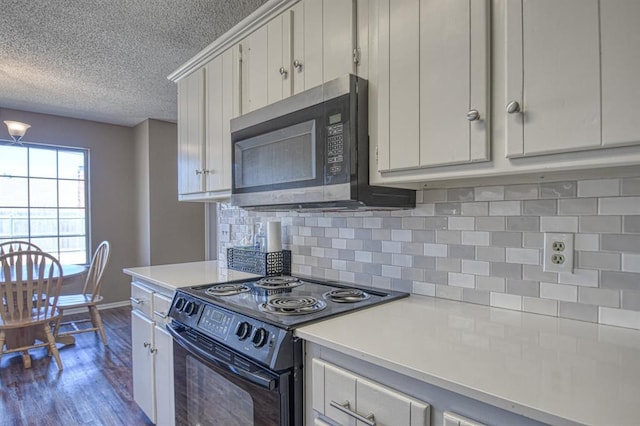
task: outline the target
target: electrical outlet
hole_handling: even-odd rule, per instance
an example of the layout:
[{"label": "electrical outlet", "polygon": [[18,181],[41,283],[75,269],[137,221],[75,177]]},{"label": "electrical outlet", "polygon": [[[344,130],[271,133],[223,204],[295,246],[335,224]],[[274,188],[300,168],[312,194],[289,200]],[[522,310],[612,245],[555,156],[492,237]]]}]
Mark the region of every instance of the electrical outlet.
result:
[{"label": "electrical outlet", "polygon": [[543,268],[545,272],[566,272],[573,273],[574,255],[574,234],[568,233],[544,233]]}]

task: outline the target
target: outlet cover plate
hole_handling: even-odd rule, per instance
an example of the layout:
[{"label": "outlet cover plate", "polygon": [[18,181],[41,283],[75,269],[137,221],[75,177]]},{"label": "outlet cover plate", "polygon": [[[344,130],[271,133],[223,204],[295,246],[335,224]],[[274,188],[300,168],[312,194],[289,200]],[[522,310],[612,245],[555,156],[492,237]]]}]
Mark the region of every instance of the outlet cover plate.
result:
[{"label": "outlet cover plate", "polygon": [[[573,273],[574,259],[574,234],[570,233],[545,233],[544,236],[543,261],[543,270],[547,272],[558,272]],[[563,243],[559,245],[564,247],[560,251],[558,248],[559,244],[553,244],[555,243]]]}]

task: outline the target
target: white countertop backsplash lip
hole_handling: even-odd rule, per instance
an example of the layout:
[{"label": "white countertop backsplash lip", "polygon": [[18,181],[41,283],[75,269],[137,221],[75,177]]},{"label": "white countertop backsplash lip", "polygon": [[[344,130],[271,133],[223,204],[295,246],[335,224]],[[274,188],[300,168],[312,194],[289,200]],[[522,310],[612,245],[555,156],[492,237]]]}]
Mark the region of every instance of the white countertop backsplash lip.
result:
[{"label": "white countertop backsplash lip", "polygon": [[[553,424],[633,425],[640,423],[640,346],[640,331],[579,321],[520,312],[416,295],[404,299],[299,328],[295,333],[302,338],[414,378],[536,420]],[[405,336],[424,337],[410,339]]]}]

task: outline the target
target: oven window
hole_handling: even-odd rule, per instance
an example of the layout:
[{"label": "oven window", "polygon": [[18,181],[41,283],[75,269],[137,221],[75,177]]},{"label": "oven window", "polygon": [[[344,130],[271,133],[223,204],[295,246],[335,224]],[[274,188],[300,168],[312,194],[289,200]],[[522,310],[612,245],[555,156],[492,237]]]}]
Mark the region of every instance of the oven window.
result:
[{"label": "oven window", "polygon": [[310,180],[316,179],[316,126],[315,119],[240,141],[235,144],[236,156],[235,180],[237,188],[247,188],[266,185],[273,185]]},{"label": "oven window", "polygon": [[[244,426],[253,424],[254,416],[253,400],[250,394],[200,362],[196,359],[189,356],[186,363],[186,369],[189,379],[187,383],[187,409],[189,421],[189,425],[213,425]],[[217,407],[213,411],[211,407]]]}]

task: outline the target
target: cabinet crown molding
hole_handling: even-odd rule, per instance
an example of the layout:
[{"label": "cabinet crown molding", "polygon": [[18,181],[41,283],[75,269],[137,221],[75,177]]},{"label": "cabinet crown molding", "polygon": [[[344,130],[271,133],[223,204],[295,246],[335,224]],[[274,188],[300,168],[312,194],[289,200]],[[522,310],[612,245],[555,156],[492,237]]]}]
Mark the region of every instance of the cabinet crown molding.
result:
[{"label": "cabinet crown molding", "polygon": [[301,0],[269,0],[213,42],[182,65],[167,77],[171,82],[176,82],[185,77],[204,65],[212,59],[240,41],[257,29]]}]

